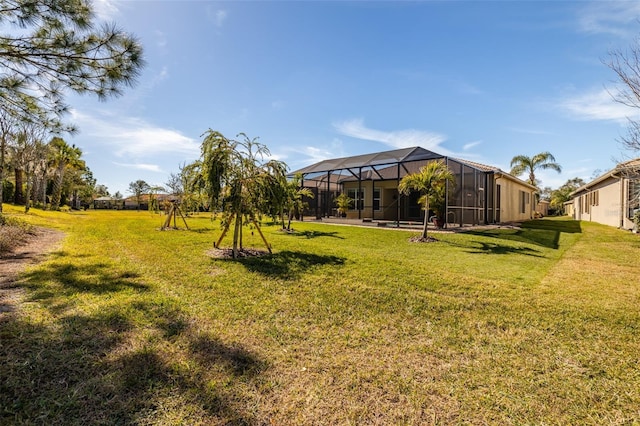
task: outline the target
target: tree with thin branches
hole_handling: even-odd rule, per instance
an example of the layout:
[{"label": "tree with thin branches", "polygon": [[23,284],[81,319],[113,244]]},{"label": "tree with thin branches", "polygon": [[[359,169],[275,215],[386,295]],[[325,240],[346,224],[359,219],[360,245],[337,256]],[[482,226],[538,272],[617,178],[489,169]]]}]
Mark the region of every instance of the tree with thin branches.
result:
[{"label": "tree with thin branches", "polygon": [[442,160],[431,162],[420,168],[418,172],[404,176],[398,186],[398,191],[404,195],[408,195],[413,191],[418,191],[422,196],[419,201],[422,204],[425,211],[421,240],[428,240],[427,234],[429,215],[429,204],[437,201],[436,198],[442,196],[446,187],[447,182],[453,184],[455,179],[453,174]]},{"label": "tree with thin branches", "polygon": [[271,247],[261,230],[258,222],[261,215],[270,211],[270,201],[274,199],[274,190],[286,172],[286,164],[280,161],[268,159],[270,152],[266,145],[259,143],[256,138],[250,139],[245,133],[240,133],[241,140],[228,139],[222,133],[210,129],[203,134],[204,138],[201,147],[201,158],[199,162],[199,171],[201,178],[197,180],[202,183],[210,199],[211,209],[222,211],[223,231],[215,246],[219,246],[228,230],[233,224],[233,257],[237,258],[243,247],[242,236],[243,225],[247,223],[253,225],[262,238],[270,253]]},{"label": "tree with thin branches", "polygon": [[533,186],[537,186],[535,171],[539,169],[547,170],[548,169],[554,170],[559,173],[563,170],[561,167],[556,161],[553,155],[548,152],[543,152],[530,157],[523,155],[518,155],[513,157],[511,161],[511,174],[515,176],[519,176],[525,173],[528,173],[528,178],[527,182]]},{"label": "tree with thin branches", "polygon": [[63,127],[58,119],[68,108],[64,101],[65,88],[80,93],[92,93],[103,99],[121,94],[123,88],[133,85],[143,65],[142,47],[135,37],[111,24],[96,28],[91,2],[87,0],[0,0],[0,22],[3,32],[0,37],[0,108],[15,117],[55,128]]}]

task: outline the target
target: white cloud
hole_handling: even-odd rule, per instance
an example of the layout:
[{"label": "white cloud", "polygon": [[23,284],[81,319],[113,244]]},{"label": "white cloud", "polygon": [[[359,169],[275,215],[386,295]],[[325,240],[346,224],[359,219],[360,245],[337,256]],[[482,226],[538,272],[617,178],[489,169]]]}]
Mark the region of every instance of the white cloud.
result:
[{"label": "white cloud", "polygon": [[83,134],[101,142],[112,146],[116,155],[120,157],[126,156],[136,158],[149,157],[160,154],[173,153],[196,158],[200,154],[199,143],[177,131],[156,126],[136,117],[123,117],[110,113],[103,113],[99,115],[89,115],[73,110],[71,113],[72,121],[78,124]]},{"label": "white cloud", "polygon": [[573,97],[567,98],[559,101],[558,106],[568,112],[573,116],[579,119],[586,120],[605,120],[621,122],[626,122],[627,117],[632,116],[635,111],[631,108],[616,102],[611,98],[611,94],[603,88],[602,90],[587,93]]},{"label": "white cloud", "polygon": [[345,121],[334,123],[333,126],[340,134],[359,139],[379,142],[394,148],[402,148],[418,146],[444,154],[450,153],[440,145],[446,140],[445,136],[440,134],[426,131],[411,129],[395,131],[382,131],[365,127],[363,119],[353,119]]},{"label": "white cloud", "polygon": [[111,21],[119,14],[118,1],[114,0],[93,0],[92,3],[93,9],[96,16],[99,20],[106,21]]},{"label": "white cloud", "polygon": [[[292,171],[296,170],[305,166],[329,159],[344,157],[348,155],[344,151],[342,141],[339,139],[335,139],[327,145],[326,143],[322,149],[314,146],[305,146],[300,148],[294,147],[290,147],[286,150],[293,155],[294,161],[288,164]],[[289,155],[282,155],[281,158],[285,159],[289,157]]]},{"label": "white cloud", "polygon": [[596,34],[603,33],[611,34],[622,37],[628,37],[636,33],[636,26],[638,17],[640,14],[640,3],[635,1],[598,1],[594,2],[588,2],[584,8],[579,11],[578,19],[579,29],[584,32]]},{"label": "white cloud", "polygon": [[132,163],[134,164],[124,163],[114,162],[115,165],[132,169],[149,171],[161,173],[162,171],[160,167],[160,166],[154,164]]},{"label": "white cloud", "polygon": [[162,31],[158,30],[155,31],[156,39],[156,44],[159,49],[163,50],[166,48],[167,44],[167,40],[165,35]]},{"label": "white cloud", "polygon": [[219,9],[217,10],[211,7],[207,7],[206,13],[208,18],[216,27],[221,28],[224,24],[228,18],[228,14],[226,10]]},{"label": "white cloud", "polygon": [[554,134],[550,132],[545,130],[535,129],[526,128],[512,127],[508,127],[507,130],[508,130],[519,133],[535,135],[549,135]]},{"label": "white cloud", "polygon": [[480,145],[483,142],[481,141],[473,141],[475,142],[471,142],[464,145],[463,148],[464,151],[467,151],[476,146]]}]

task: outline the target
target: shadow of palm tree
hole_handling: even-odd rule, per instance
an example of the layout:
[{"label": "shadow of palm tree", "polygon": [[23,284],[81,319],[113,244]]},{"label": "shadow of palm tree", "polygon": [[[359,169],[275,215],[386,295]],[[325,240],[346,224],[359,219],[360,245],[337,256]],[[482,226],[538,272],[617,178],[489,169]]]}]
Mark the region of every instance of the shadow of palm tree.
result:
[{"label": "shadow of palm tree", "polygon": [[535,250],[528,247],[517,247],[506,245],[494,243],[482,242],[477,241],[473,241],[474,244],[478,244],[478,246],[467,251],[469,253],[476,253],[495,254],[499,255],[512,254],[520,254],[530,256],[539,257],[543,257],[538,250]]},{"label": "shadow of palm tree", "polygon": [[308,230],[301,232],[294,232],[289,235],[300,237],[304,237],[308,239],[320,237],[328,237],[340,239],[346,239],[342,236],[338,235],[338,232],[335,231],[331,232],[327,232],[312,230]]},{"label": "shadow of palm tree", "polygon": [[282,279],[291,280],[298,278],[301,274],[316,266],[330,265],[335,266],[339,266],[345,264],[345,258],[331,255],[319,255],[305,252],[283,251],[275,254],[259,257],[249,257],[237,260],[241,263],[250,271]]},{"label": "shadow of palm tree", "polygon": [[528,243],[554,249],[559,249],[559,240],[562,233],[582,233],[579,221],[571,220],[533,220],[522,223],[519,229],[502,229],[476,230],[465,232],[468,234]]}]

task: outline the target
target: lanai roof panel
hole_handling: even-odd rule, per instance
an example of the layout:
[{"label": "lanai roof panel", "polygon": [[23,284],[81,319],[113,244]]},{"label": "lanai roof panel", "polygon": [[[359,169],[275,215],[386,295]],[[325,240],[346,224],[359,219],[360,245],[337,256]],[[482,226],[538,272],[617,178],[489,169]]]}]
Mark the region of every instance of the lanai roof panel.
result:
[{"label": "lanai roof panel", "polygon": [[363,167],[386,165],[415,161],[443,158],[443,156],[420,147],[412,147],[388,151],[326,160],[319,162],[298,170],[291,173],[291,175],[299,173],[303,174],[325,172]]}]

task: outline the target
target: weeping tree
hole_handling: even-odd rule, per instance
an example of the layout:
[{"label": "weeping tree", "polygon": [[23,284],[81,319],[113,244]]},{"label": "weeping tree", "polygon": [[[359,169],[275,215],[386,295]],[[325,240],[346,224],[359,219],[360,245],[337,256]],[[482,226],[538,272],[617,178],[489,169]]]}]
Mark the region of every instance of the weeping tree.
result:
[{"label": "weeping tree", "polygon": [[204,188],[210,199],[211,208],[222,212],[223,232],[214,247],[218,247],[231,226],[233,226],[233,257],[236,258],[243,247],[242,230],[244,224],[250,224],[256,228],[270,253],[271,248],[259,226],[259,218],[270,210],[270,204],[276,197],[275,191],[286,172],[286,164],[276,160],[268,160],[270,153],[266,145],[259,143],[256,138],[251,139],[243,133],[238,134],[241,140],[230,140],[219,132],[209,129],[203,136],[199,166]]},{"label": "weeping tree", "polygon": [[418,202],[424,206],[425,214],[421,239],[426,241],[429,216],[429,205],[440,201],[440,197],[444,197],[445,190],[447,182],[454,183],[455,179],[453,174],[443,161],[433,161],[420,168],[418,172],[407,175],[401,180],[398,186],[398,191],[404,195],[408,195],[413,191],[418,191],[422,196]]}]

